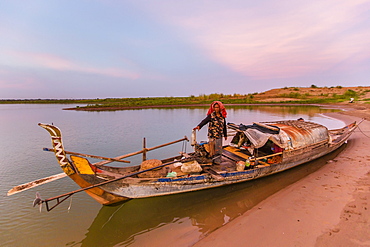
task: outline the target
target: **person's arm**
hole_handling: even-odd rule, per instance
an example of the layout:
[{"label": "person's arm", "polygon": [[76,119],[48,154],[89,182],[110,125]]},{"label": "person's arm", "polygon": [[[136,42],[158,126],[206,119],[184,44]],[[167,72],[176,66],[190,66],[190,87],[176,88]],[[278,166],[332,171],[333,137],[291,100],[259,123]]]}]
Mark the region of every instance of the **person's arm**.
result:
[{"label": "person's arm", "polygon": [[198,130],[200,129],[205,125],[211,120],[211,115],[207,115],[207,117],[202,120],[194,129],[198,129]]}]

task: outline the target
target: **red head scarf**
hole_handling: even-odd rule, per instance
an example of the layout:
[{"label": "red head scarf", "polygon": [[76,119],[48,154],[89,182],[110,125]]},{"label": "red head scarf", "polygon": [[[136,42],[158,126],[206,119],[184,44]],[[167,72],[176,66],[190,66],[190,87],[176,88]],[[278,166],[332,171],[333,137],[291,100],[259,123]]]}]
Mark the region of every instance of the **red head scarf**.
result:
[{"label": "red head scarf", "polygon": [[207,115],[210,115],[213,111],[214,113],[214,105],[217,104],[219,105],[220,109],[220,111],[223,117],[226,118],[227,114],[226,109],[222,103],[223,102],[218,101],[214,101],[214,103],[213,101],[207,113]]}]

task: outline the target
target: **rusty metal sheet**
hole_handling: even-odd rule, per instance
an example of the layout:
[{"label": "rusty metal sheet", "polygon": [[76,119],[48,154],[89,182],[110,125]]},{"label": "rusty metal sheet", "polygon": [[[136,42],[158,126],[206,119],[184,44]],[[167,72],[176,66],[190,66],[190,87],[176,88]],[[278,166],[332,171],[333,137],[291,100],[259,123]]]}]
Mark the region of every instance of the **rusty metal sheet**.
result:
[{"label": "rusty metal sheet", "polygon": [[303,121],[296,121],[290,120],[292,121],[280,121],[268,123],[272,125],[279,127],[281,131],[280,136],[283,142],[287,143],[288,148],[293,149],[301,148],[307,146],[317,143],[329,140],[329,134],[328,129],[324,126],[315,123]]}]

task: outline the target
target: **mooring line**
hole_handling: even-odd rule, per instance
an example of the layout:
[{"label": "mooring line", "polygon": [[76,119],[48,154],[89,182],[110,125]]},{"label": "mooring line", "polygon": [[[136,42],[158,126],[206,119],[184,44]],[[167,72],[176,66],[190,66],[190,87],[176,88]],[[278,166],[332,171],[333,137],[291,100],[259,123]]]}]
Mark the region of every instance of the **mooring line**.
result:
[{"label": "mooring line", "polygon": [[370,137],[365,134],[360,128],[360,126],[356,127],[360,130],[360,132],[368,138],[370,138]]}]

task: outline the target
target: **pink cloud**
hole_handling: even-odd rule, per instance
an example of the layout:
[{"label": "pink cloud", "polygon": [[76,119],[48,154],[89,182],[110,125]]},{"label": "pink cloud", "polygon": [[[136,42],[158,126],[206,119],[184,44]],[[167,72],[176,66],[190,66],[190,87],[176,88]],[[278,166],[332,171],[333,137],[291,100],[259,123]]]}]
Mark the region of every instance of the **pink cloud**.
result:
[{"label": "pink cloud", "polygon": [[80,64],[76,62],[51,54],[43,53],[21,52],[12,52],[12,55],[16,57],[16,63],[22,66],[36,67],[62,71],[73,71],[85,73],[90,74],[102,75],[111,77],[115,77],[132,79],[136,79],[140,77],[139,73],[132,72],[124,69],[118,68],[108,68],[94,67],[86,65]]},{"label": "pink cloud", "polygon": [[365,10],[364,5],[369,4],[367,0],[356,0],[352,1],[340,0],[323,0],[321,1],[265,1],[252,4],[244,1],[228,3],[203,2],[197,10],[193,9],[195,3],[169,3],[158,6],[141,6],[161,20],[174,26],[182,37],[200,48],[207,57],[241,74],[258,79],[297,77],[328,70],[354,56],[358,57],[350,61],[362,61],[369,58],[370,54],[369,47],[370,34],[368,26],[359,26],[365,17]]}]

